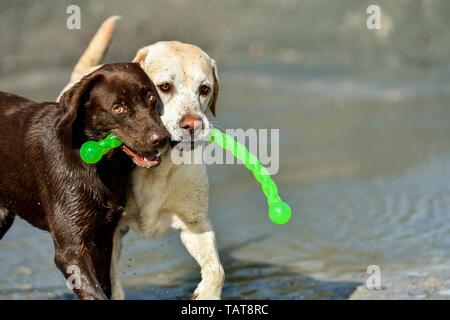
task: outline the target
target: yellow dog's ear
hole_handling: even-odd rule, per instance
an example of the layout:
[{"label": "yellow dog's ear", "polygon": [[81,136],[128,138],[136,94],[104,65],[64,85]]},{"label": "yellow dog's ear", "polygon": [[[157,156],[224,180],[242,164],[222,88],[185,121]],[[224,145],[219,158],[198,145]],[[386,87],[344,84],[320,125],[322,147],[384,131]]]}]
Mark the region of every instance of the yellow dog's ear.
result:
[{"label": "yellow dog's ear", "polygon": [[142,48],[136,53],[135,59],[134,57],[133,61],[135,63],[141,64],[142,61],[145,60],[146,57],[148,53],[148,48],[146,47]]},{"label": "yellow dog's ear", "polygon": [[214,83],[213,92],[210,104],[209,105],[209,109],[215,118],[216,114],[216,105],[219,92],[219,81],[217,64],[215,60],[211,59],[212,69],[213,74],[214,78]]}]

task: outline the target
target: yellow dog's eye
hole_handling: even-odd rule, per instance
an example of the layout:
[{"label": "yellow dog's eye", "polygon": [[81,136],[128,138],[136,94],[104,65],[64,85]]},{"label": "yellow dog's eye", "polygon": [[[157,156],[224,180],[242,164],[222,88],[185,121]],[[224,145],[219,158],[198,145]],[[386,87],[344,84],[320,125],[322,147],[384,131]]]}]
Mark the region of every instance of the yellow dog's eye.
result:
[{"label": "yellow dog's eye", "polygon": [[156,101],[156,96],[154,94],[150,93],[148,95],[148,100],[151,104],[152,103]]},{"label": "yellow dog's eye", "polygon": [[119,104],[115,104],[112,109],[113,112],[119,114],[125,112],[126,110],[125,106]]},{"label": "yellow dog's eye", "polygon": [[200,95],[204,96],[208,95],[208,94],[210,91],[210,87],[206,85],[202,85],[201,87],[200,85]]},{"label": "yellow dog's eye", "polygon": [[171,85],[168,83],[163,83],[159,85],[158,84],[158,88],[163,92],[169,92],[171,89]]}]

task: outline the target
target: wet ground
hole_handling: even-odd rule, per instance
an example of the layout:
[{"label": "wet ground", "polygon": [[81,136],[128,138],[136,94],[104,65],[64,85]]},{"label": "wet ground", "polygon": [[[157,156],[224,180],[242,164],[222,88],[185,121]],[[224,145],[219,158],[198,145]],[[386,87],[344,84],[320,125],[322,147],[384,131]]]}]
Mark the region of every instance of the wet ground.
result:
[{"label": "wet ground", "polygon": [[[407,299],[446,298],[450,296],[450,114],[447,86],[438,81],[422,83],[420,75],[388,77],[368,82],[363,76],[275,70],[270,72],[258,70],[224,70],[216,125],[221,128],[280,128],[280,172],[274,176],[282,195],[293,207],[293,219],[288,225],[278,226],[268,222],[263,195],[245,168],[238,166],[213,165],[209,167],[211,186],[210,212],[227,278],[223,294],[224,299]],[[199,269],[181,245],[177,234],[174,232],[160,239],[144,239],[135,234],[127,234],[120,266],[127,299],[188,299],[199,280]],[[0,299],[72,298],[52,260],[53,250],[49,235],[18,220],[0,244]],[[62,87],[68,72],[59,70],[52,72],[34,72],[0,79],[0,89],[23,94],[34,99],[52,99]],[[378,265],[381,271],[381,290],[368,290],[365,285],[368,265]]]}]

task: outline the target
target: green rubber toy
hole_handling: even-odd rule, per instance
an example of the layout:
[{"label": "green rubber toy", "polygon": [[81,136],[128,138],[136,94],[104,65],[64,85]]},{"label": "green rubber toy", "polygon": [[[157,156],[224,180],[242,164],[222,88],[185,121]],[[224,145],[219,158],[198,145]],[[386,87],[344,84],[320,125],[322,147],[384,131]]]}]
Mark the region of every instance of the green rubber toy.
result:
[{"label": "green rubber toy", "polygon": [[276,224],[285,224],[291,219],[291,209],[288,204],[281,199],[278,193],[278,188],[265,167],[261,165],[261,164],[257,157],[253,154],[243,145],[238,142],[232,137],[214,128],[208,138],[209,141],[215,143],[220,147],[232,153],[234,157],[242,161],[245,167],[251,171],[256,179],[260,184],[263,192],[267,199],[269,209],[268,214],[271,221]]},{"label": "green rubber toy", "polygon": [[98,141],[88,141],[83,143],[80,149],[80,154],[81,158],[85,163],[90,164],[95,164],[100,161],[103,156],[111,150],[118,147],[122,145],[121,140],[117,138],[114,134],[110,134],[102,140]]},{"label": "green rubber toy", "polygon": [[[288,204],[281,199],[278,193],[278,188],[265,167],[263,167],[257,157],[253,154],[243,145],[238,142],[232,137],[214,128],[208,137],[208,141],[216,143],[220,147],[232,153],[234,157],[242,161],[245,167],[251,171],[256,179],[260,184],[263,192],[267,199],[269,209],[268,214],[271,221],[276,224],[285,224],[291,219],[291,209]],[[110,134],[105,139],[98,141],[88,141],[83,144],[80,149],[80,155],[82,160],[89,164],[94,164],[100,161],[103,156],[112,149],[119,147],[123,143],[114,134]]]}]

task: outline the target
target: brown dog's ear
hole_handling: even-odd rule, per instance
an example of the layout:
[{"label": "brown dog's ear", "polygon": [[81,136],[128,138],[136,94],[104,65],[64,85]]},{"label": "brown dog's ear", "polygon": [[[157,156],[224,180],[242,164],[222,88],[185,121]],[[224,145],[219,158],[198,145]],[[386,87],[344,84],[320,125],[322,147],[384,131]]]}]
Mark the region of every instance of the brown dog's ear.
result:
[{"label": "brown dog's ear", "polygon": [[94,72],[84,77],[77,83],[68,90],[62,94],[59,102],[64,108],[65,113],[57,125],[57,129],[65,128],[72,125],[76,118],[79,106],[83,103],[83,99],[86,95],[92,88],[97,81],[103,77],[103,73],[98,71],[94,71]]},{"label": "brown dog's ear", "polygon": [[148,53],[148,48],[146,47],[139,49],[138,52],[136,54],[135,58],[133,60],[134,64],[135,63],[141,64],[141,63],[146,57]]},{"label": "brown dog's ear", "polygon": [[219,83],[218,70],[217,66],[216,61],[211,59],[212,61],[212,68],[214,79],[214,85],[213,92],[212,96],[211,101],[208,108],[210,110],[214,117],[216,116],[216,105],[219,92]]}]

